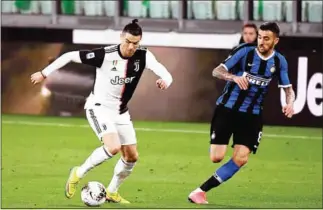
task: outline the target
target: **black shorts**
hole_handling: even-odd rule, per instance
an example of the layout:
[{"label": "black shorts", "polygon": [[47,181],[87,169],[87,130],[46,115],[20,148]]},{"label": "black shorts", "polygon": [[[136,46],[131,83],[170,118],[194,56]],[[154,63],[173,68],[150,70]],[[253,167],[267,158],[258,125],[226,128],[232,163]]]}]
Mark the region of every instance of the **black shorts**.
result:
[{"label": "black shorts", "polygon": [[221,105],[216,107],[213,117],[211,125],[210,136],[211,140],[210,144],[224,145],[228,145],[231,136],[233,133],[233,145],[237,144],[246,146],[255,154],[259,145],[262,135],[262,130],[263,124],[261,115],[257,115],[235,111],[234,111]]}]

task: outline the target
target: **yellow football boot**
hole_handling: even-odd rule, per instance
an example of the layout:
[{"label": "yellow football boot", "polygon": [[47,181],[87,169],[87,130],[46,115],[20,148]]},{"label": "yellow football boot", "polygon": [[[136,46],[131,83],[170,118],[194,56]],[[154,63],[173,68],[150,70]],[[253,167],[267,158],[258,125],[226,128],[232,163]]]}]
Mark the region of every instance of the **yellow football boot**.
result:
[{"label": "yellow football boot", "polygon": [[77,185],[80,181],[81,179],[76,175],[76,171],[78,168],[79,167],[75,167],[71,169],[69,177],[66,184],[65,191],[65,196],[70,199],[71,198],[73,197],[76,191]]},{"label": "yellow football boot", "polygon": [[122,198],[118,192],[114,193],[111,193],[107,191],[106,200],[106,201],[116,203],[125,204],[129,204],[130,202],[123,198]]}]

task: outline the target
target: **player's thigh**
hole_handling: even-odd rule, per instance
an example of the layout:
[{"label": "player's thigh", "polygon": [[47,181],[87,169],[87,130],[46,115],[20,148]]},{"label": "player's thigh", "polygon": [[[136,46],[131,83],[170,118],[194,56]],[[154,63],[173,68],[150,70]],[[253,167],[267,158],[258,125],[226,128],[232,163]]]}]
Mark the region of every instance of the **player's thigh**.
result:
[{"label": "player's thigh", "polygon": [[234,145],[242,145],[246,147],[251,151],[248,152],[252,152],[255,154],[259,146],[262,136],[262,131],[263,125],[262,120],[262,116],[258,115],[246,115],[242,114],[236,121],[236,127],[234,131],[233,138]]},{"label": "player's thigh", "polygon": [[137,142],[135,130],[133,126],[129,112],[126,112],[122,114],[118,116],[118,117],[116,120],[116,127],[119,137],[122,146],[123,145],[129,145],[136,144]]},{"label": "player's thigh", "polygon": [[233,126],[232,117],[232,111],[222,106],[217,106],[214,112],[214,114],[211,122],[210,135],[210,144],[221,145],[226,145],[228,144],[233,131],[232,124]]},{"label": "player's thigh", "polygon": [[210,147],[210,158],[212,162],[216,163],[220,162],[224,159],[227,149],[228,146],[227,145],[211,144]]},{"label": "player's thigh", "polygon": [[128,112],[125,113],[119,116],[116,126],[121,145],[121,149],[122,155],[125,160],[130,162],[134,162],[138,159],[137,144],[137,140],[135,130],[133,126],[133,124],[131,120],[130,115]]},{"label": "player's thigh", "polygon": [[120,143],[117,129],[113,120],[113,116],[108,111],[101,107],[95,107],[87,109],[86,110],[86,116],[89,123],[94,132],[100,141],[108,148],[111,153],[113,153],[118,152],[114,150],[120,150]]}]

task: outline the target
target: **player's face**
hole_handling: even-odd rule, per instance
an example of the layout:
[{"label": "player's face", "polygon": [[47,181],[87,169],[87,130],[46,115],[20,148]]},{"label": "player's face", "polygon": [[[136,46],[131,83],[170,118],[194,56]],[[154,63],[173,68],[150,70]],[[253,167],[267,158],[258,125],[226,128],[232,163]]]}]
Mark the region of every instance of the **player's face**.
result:
[{"label": "player's face", "polygon": [[271,31],[266,30],[266,31],[259,30],[258,39],[258,46],[257,48],[260,53],[265,54],[266,54],[272,50],[278,42],[279,40],[279,38]]},{"label": "player's face", "polygon": [[136,36],[132,35],[129,33],[122,33],[121,36],[121,49],[123,56],[128,57],[134,56],[133,55],[139,46],[140,40],[141,40],[141,36]]},{"label": "player's face", "polygon": [[256,41],[257,37],[257,33],[255,29],[251,27],[245,27],[243,31],[243,34],[242,34],[244,42],[247,43],[252,43]]}]

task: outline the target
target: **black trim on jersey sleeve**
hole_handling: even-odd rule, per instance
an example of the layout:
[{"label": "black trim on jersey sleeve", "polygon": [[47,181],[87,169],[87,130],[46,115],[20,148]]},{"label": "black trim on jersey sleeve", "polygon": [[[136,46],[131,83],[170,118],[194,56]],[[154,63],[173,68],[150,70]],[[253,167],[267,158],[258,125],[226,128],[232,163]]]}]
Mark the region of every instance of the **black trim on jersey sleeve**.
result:
[{"label": "black trim on jersey sleeve", "polygon": [[98,49],[88,50],[83,50],[79,51],[80,58],[83,64],[85,64],[100,68],[101,68],[102,65],[104,60],[105,54],[105,49],[103,48],[96,48]]},{"label": "black trim on jersey sleeve", "polygon": [[245,43],[238,46],[231,51],[229,55],[221,64],[229,71],[233,68],[237,66],[236,65],[240,63],[241,59],[250,51],[255,49],[256,45],[257,44],[251,43]]}]

